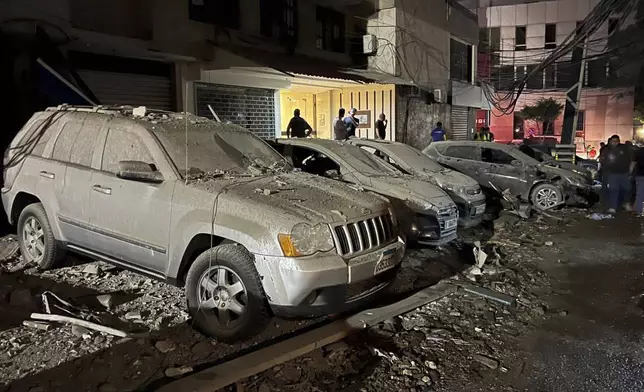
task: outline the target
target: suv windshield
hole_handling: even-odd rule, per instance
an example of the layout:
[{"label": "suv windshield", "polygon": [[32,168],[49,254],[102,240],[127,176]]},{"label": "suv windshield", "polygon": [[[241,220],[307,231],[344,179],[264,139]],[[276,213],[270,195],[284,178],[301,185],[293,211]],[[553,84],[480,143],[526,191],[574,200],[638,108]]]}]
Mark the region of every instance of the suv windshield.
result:
[{"label": "suv windshield", "polygon": [[283,157],[257,136],[234,125],[217,123],[209,120],[205,120],[198,122],[190,122],[185,130],[186,124],[182,121],[170,121],[155,127],[154,132],[182,175],[197,175],[203,173],[258,174],[279,171],[289,171],[293,169]]},{"label": "suv windshield", "polygon": [[416,168],[421,169],[425,172],[438,172],[446,169],[441,166],[441,165],[418,150],[407,145],[401,144],[392,144],[387,146],[387,150],[389,150],[395,155],[405,162],[409,166],[415,169]]}]

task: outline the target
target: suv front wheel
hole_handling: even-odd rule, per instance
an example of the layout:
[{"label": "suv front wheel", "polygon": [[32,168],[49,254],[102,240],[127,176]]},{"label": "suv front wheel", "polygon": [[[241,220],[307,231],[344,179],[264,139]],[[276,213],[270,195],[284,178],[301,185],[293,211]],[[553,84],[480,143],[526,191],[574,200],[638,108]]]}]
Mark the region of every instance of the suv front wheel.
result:
[{"label": "suv front wheel", "polygon": [[35,203],[29,205],[22,210],[19,217],[17,225],[17,232],[21,254],[27,263],[33,263],[37,265],[39,269],[44,270],[52,268],[64,255],[65,248],[57,242],[54,236],[44,208],[41,203]]},{"label": "suv front wheel", "polygon": [[243,246],[232,244],[224,244],[212,248],[204,252],[193,262],[187,275],[185,288],[189,312],[194,321],[196,328],[205,334],[224,342],[231,342],[250,337],[264,329],[269,318],[264,291],[258,274],[255,268],[253,256]]}]

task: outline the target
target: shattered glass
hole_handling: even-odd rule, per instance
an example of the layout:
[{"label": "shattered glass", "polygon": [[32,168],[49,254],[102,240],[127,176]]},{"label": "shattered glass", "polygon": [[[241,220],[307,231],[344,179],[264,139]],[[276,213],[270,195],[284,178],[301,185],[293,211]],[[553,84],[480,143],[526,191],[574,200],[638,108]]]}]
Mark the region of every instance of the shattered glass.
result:
[{"label": "shattered glass", "polygon": [[[187,173],[191,176],[206,173],[219,173],[255,175],[269,173],[273,174],[292,170],[292,166],[279,154],[262,140],[253,134],[236,126],[208,121],[199,122],[189,121],[186,129],[185,121],[166,121],[155,127],[154,132],[183,176]],[[186,153],[188,158],[186,168]]]}]

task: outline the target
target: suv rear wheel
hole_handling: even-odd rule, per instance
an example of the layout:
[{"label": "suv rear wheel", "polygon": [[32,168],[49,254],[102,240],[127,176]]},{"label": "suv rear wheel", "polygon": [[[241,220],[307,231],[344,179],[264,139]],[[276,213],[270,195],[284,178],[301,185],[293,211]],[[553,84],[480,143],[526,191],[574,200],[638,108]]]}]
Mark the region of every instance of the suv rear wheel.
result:
[{"label": "suv rear wheel", "polygon": [[190,267],[187,277],[185,287],[189,313],[194,321],[196,328],[206,335],[212,336],[223,342],[231,342],[244,339],[258,333],[265,328],[269,318],[265,296],[259,276],[255,268],[253,256],[242,246],[234,244],[227,244],[214,247],[200,254]]},{"label": "suv rear wheel", "polygon": [[36,264],[40,270],[44,270],[52,268],[64,255],[65,251],[64,247],[58,243],[54,237],[52,230],[45,211],[41,203],[35,203],[29,205],[22,210],[19,217],[17,225],[17,231],[20,249],[22,255],[27,262]]}]

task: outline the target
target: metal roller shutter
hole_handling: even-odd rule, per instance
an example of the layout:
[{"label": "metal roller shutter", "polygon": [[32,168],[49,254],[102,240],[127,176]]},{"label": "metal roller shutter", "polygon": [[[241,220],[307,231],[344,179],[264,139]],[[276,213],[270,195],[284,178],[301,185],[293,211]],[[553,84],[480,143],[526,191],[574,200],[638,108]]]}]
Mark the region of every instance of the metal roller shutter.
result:
[{"label": "metal roller shutter", "polygon": [[77,71],[81,78],[100,101],[101,105],[121,105],[144,106],[155,109],[166,110],[172,110],[173,106],[171,82],[168,77],[137,74],[123,73],[89,70],[82,69]]},{"label": "metal roller shutter", "polygon": [[468,140],[468,124],[469,112],[468,107],[456,106],[452,106],[451,111],[451,140]]}]

